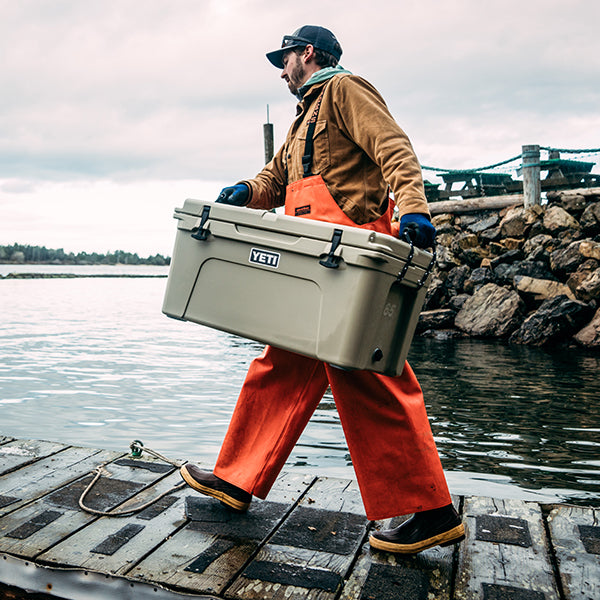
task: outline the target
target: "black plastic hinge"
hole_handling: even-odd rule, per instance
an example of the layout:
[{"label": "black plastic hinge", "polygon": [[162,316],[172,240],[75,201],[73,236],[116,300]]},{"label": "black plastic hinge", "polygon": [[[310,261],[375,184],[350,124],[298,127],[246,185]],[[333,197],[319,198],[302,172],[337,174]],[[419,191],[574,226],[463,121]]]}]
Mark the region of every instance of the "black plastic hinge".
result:
[{"label": "black plastic hinge", "polygon": [[205,205],[202,211],[200,223],[198,227],[193,227],[191,237],[195,239],[203,241],[206,240],[210,231],[208,228],[205,228],[205,225],[209,217],[210,211],[210,206]]},{"label": "black plastic hinge", "polygon": [[331,247],[328,254],[327,258],[324,260],[320,260],[319,263],[323,266],[329,268],[339,268],[340,256],[335,255],[335,251],[338,247],[340,243],[342,235],[342,230],[335,229],[332,238],[331,243]]}]

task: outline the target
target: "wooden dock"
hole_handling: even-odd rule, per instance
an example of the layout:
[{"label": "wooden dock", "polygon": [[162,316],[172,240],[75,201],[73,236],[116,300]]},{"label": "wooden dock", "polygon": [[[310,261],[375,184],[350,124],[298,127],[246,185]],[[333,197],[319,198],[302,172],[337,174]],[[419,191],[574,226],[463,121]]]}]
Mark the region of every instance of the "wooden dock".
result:
[{"label": "wooden dock", "polygon": [[395,522],[370,522],[365,518],[356,481],[282,474],[267,501],[255,501],[246,515],[235,514],[186,487],[180,488],[139,513],[119,518],[93,515],[83,511],[77,503],[99,464],[105,464],[110,476],[102,476],[85,499],[88,507],[103,511],[135,507],[182,482],[176,468],[144,453],[138,458],[119,452],[63,445],[59,443],[0,437],[0,597],[14,598],[15,588],[62,598],[101,599],[111,598],[164,599],[188,598],[258,600],[436,600],[449,599],[518,600],[598,600],[600,596],[600,509],[475,497],[455,497],[467,529],[467,540],[457,547],[430,549],[412,557],[401,557],[370,550],[367,537],[372,528],[395,526]]}]

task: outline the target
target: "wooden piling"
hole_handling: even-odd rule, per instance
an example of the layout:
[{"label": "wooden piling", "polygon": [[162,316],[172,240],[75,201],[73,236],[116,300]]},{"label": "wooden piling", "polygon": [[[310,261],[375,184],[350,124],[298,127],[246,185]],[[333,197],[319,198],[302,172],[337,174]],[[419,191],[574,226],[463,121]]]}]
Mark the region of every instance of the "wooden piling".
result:
[{"label": "wooden piling", "polygon": [[530,208],[541,203],[540,161],[540,145],[522,145],[522,152],[523,191],[524,201],[525,208]]},{"label": "wooden piling", "polygon": [[273,125],[269,121],[269,107],[267,104],[267,122],[263,126],[264,144],[265,160],[265,164],[269,163],[272,159],[274,155],[274,132]]}]

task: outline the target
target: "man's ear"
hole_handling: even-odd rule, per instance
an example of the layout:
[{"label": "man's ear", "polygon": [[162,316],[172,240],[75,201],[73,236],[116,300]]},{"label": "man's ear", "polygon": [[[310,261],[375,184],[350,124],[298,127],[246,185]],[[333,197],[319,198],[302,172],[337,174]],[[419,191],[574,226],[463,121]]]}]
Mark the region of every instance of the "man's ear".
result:
[{"label": "man's ear", "polygon": [[315,57],[315,51],[314,47],[310,44],[305,47],[305,48],[302,54],[302,56],[303,62],[308,63],[311,59]]}]

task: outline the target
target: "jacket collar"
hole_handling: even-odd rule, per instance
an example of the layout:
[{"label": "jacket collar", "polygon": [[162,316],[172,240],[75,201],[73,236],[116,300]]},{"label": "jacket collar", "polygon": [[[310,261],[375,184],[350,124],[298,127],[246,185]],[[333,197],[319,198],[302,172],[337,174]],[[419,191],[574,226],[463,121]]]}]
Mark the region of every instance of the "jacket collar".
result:
[{"label": "jacket collar", "polygon": [[333,77],[343,76],[352,73],[345,71],[341,72],[339,71],[334,73],[328,78],[308,86],[304,85],[302,89],[306,88],[304,95],[297,105],[296,110],[296,117],[303,113],[306,109],[320,94],[324,87],[326,87]]},{"label": "jacket collar", "polygon": [[338,74],[351,74],[351,72],[338,65],[332,67],[325,67],[320,69],[313,73],[304,85],[299,88],[298,92],[301,99],[304,96],[311,86],[315,84],[327,81]]}]

